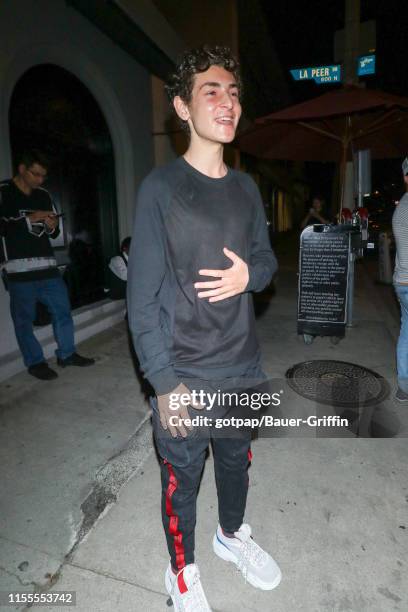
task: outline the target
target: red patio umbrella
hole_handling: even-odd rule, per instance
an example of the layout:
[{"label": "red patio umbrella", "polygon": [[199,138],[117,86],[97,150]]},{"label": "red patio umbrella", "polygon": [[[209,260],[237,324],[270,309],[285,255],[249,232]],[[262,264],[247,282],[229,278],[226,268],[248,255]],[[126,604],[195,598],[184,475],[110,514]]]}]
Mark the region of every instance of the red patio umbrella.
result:
[{"label": "red patio umbrella", "polygon": [[240,150],[261,158],[312,161],[334,161],[341,162],[341,184],[343,189],[346,161],[352,159],[353,152],[362,149],[370,149],[373,158],[383,159],[406,155],[408,147],[408,98],[397,96],[380,91],[367,89],[356,86],[346,86],[300,104],[295,105],[256,120],[255,125],[244,132],[236,139]]}]

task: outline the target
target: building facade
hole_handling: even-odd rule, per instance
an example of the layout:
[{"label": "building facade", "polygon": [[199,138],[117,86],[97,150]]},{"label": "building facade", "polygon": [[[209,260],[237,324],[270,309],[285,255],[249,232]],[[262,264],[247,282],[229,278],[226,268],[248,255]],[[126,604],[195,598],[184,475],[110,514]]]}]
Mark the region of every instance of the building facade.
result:
[{"label": "building facade", "polygon": [[[41,109],[41,94],[46,82],[40,68],[56,72],[65,71],[87,91],[104,119],[111,144],[112,152],[109,169],[99,170],[100,177],[106,177],[108,170],[111,176],[115,219],[104,218],[101,212],[98,220],[102,242],[109,247],[100,255],[105,262],[121,239],[131,233],[133,213],[137,188],[143,178],[155,164],[155,147],[152,135],[153,118],[152,67],[137,59],[137,53],[155,64],[154,70],[158,75],[163,69],[163,64],[171,65],[171,57],[179,52],[183,45],[151,2],[137,2],[140,25],[135,21],[135,15],[126,13],[136,4],[99,2],[74,3],[61,0],[18,0],[20,1],[0,3],[0,180],[13,176],[13,156],[24,143],[16,142],[19,124],[18,114],[14,113],[13,125],[15,129],[11,131],[10,120],[17,89],[26,76],[24,91],[34,94],[27,98],[26,106],[39,97],[35,110]],[[80,341],[123,319],[124,304],[101,299],[74,310],[76,340]],[[0,381],[25,368],[17,345],[9,312],[9,296],[2,283],[0,289],[0,316],[2,323],[0,346]],[[98,8],[109,24],[121,19],[121,31],[125,32],[129,42],[135,39],[133,27],[144,44],[150,39],[143,29],[156,28],[156,41],[166,50],[154,55],[155,48],[151,42],[151,52],[142,45],[131,52],[109,36],[102,24],[92,21],[91,16],[84,14],[76,4],[81,4],[88,9]],[[56,181],[55,167],[51,166],[49,189],[61,210],[66,212],[69,198],[76,199],[62,188],[65,184],[63,180]],[[64,229],[65,243],[55,244],[57,257],[64,267],[69,258],[68,252],[75,228]],[[47,358],[53,354],[55,347],[50,325],[37,329]],[[79,134],[75,146],[81,146],[87,160],[95,158],[95,141],[81,142]],[[87,200],[83,195],[77,218],[86,217]],[[52,117],[57,118],[58,103],[64,111],[64,101],[56,96]],[[113,223],[116,227],[116,236],[108,241],[109,227]],[[59,173],[69,174],[69,168],[62,162],[57,167]],[[28,145],[41,148],[43,142],[33,142],[33,130]],[[17,110],[24,111],[24,98],[20,96]],[[58,146],[54,150],[55,156],[65,160]],[[106,186],[102,182],[98,190],[106,195]],[[85,167],[83,192],[86,191],[87,171]],[[55,124],[48,124],[49,134],[55,131]],[[70,148],[63,139],[63,147]],[[93,117],[88,117],[90,125]]]},{"label": "building facade", "polygon": [[[153,167],[166,162],[185,151],[186,139],[175,120],[164,91],[164,80],[183,50],[203,43],[228,45],[241,59],[247,92],[243,103],[249,110],[248,119],[288,104],[287,86],[271,43],[258,1],[209,0],[201,5],[185,0],[176,3],[166,0],[21,0],[0,4],[0,181],[13,176],[19,152],[28,146],[47,147],[52,163],[47,186],[59,211],[64,213],[62,235],[53,246],[70,292],[77,343],[123,319],[124,303],[104,299],[104,269],[123,238],[131,234],[136,194],[139,184]],[[227,162],[236,167],[245,166],[259,184],[276,230],[285,230],[291,226],[290,193],[293,186],[280,168],[271,173],[270,165],[241,159],[237,149],[228,147]],[[2,322],[0,346],[0,381],[24,369],[10,317],[8,292],[0,285],[0,315]],[[50,324],[36,330],[47,358],[54,354],[55,345]]]}]

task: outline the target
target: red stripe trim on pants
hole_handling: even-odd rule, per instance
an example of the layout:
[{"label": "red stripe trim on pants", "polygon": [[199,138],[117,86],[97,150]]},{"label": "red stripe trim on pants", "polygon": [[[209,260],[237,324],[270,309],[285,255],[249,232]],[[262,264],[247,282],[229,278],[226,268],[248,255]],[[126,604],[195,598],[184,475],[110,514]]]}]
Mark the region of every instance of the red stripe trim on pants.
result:
[{"label": "red stripe trim on pants", "polygon": [[178,525],[179,517],[174,512],[172,505],[172,497],[178,486],[178,482],[173,470],[173,466],[166,460],[163,461],[167,466],[169,477],[169,481],[166,492],[166,513],[169,518],[169,532],[173,537],[176,556],[176,563],[178,571],[185,566],[185,559],[184,546],[182,542],[183,535],[178,529]]}]

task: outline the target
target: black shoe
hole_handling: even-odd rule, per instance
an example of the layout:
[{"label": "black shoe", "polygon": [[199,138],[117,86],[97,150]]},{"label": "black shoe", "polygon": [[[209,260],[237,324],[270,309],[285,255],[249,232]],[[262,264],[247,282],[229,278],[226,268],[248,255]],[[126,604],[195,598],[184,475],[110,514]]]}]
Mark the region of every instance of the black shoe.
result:
[{"label": "black shoe", "polygon": [[87,358],[79,355],[79,354],[75,352],[65,359],[57,358],[57,362],[60,367],[74,366],[83,367],[92,366],[95,362],[95,360],[91,358]]},{"label": "black shoe", "polygon": [[396,394],[395,393],[395,398],[398,402],[403,403],[408,403],[408,394],[402,390],[403,389],[398,388]]},{"label": "black shoe", "polygon": [[38,379],[43,380],[50,380],[54,379],[58,377],[58,375],[55,371],[50,368],[46,362],[42,362],[31,366],[28,369],[28,373]]}]

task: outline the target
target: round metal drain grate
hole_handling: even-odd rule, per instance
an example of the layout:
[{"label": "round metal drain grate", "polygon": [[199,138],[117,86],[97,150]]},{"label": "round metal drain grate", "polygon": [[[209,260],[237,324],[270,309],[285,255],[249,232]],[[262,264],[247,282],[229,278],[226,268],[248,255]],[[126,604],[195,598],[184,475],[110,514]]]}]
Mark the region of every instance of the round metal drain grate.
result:
[{"label": "round metal drain grate", "polygon": [[295,364],[286,373],[289,386],[297,393],[303,397],[321,403],[341,407],[354,407],[371,406],[381,403],[389,396],[389,386],[385,379],[375,372],[364,367],[348,362],[328,360],[314,360]]}]

